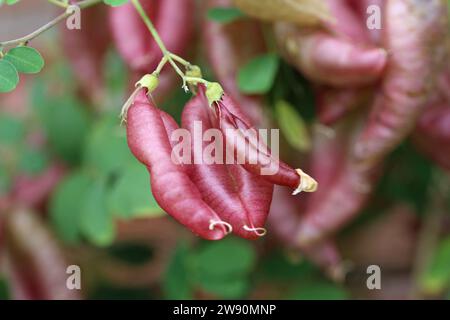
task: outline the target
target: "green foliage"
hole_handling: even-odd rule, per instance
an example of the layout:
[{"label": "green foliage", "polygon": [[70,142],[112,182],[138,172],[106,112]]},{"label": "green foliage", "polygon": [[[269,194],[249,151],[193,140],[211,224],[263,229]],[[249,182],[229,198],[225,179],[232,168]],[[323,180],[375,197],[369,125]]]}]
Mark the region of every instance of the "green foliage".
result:
[{"label": "green foliage", "polygon": [[233,238],[228,238],[217,242],[213,242],[203,243],[200,247],[195,249],[189,248],[183,245],[179,246],[166,273],[164,284],[165,292],[167,298],[176,299],[186,299],[192,296],[195,290],[200,290],[221,298],[230,299],[242,298],[247,293],[249,286],[249,275],[256,265],[256,256],[253,247],[247,242],[241,239]]},{"label": "green foliage", "polygon": [[9,92],[15,89],[17,85],[19,82],[19,78],[18,73],[16,69],[13,64],[12,64],[8,61],[4,60],[0,60],[0,93]]},{"label": "green foliage", "polygon": [[229,23],[239,19],[245,16],[244,13],[237,8],[231,7],[216,7],[208,10],[207,14],[207,18],[213,21],[215,21],[221,23]]},{"label": "green foliage", "polygon": [[13,64],[17,71],[21,73],[34,74],[40,72],[44,66],[44,61],[40,53],[35,49],[30,47],[24,46],[19,46],[8,51],[4,58],[6,60]]},{"label": "green foliage", "polygon": [[4,277],[0,275],[0,301],[10,299],[10,295],[8,282],[7,281]]},{"label": "green foliage", "polygon": [[309,132],[306,123],[293,106],[285,101],[279,100],[275,105],[276,118],[280,127],[281,132],[282,132],[286,139],[292,147],[302,152],[309,151],[311,147],[311,140]]},{"label": "green foliage", "polygon": [[104,0],[102,1],[106,4],[114,7],[122,5],[128,2],[128,0]]},{"label": "green foliage", "polygon": [[40,53],[36,49],[25,46],[19,46],[9,50],[6,54],[3,54],[0,47],[0,93],[4,93],[12,91],[16,88],[19,82],[19,73],[33,74],[41,71],[44,65],[44,61]]},{"label": "green foliage", "polygon": [[0,143],[3,144],[14,145],[20,143],[24,139],[25,133],[25,126],[23,122],[19,119],[15,117],[8,115],[4,114],[0,114]]},{"label": "green foliage", "polygon": [[53,226],[61,239],[67,243],[72,244],[76,244],[81,238],[81,234],[79,222],[83,200],[88,192],[92,182],[89,176],[85,172],[79,171],[75,171],[61,182],[54,194],[51,200],[50,207],[50,215]]},{"label": "green foliage", "polygon": [[0,6],[4,4],[11,5],[15,4],[20,1],[18,0],[0,0]]},{"label": "green foliage", "polygon": [[254,58],[245,65],[239,70],[238,79],[237,79],[239,88],[243,93],[250,94],[263,94],[268,92],[273,85],[277,72],[279,64],[279,57],[275,54],[265,54]]},{"label": "green foliage", "polygon": [[421,284],[426,293],[434,295],[443,293],[446,289],[450,288],[450,236],[441,242],[434,253],[433,258],[426,271],[421,279]]}]

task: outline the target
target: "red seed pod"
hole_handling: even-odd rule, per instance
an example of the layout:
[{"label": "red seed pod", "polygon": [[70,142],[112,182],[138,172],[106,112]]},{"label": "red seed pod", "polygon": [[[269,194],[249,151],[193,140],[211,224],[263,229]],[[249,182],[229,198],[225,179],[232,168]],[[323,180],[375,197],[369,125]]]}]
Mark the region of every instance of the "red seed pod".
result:
[{"label": "red seed pod", "polygon": [[111,41],[110,33],[107,26],[103,22],[106,18],[106,12],[104,6],[94,6],[83,10],[81,22],[81,29],[68,29],[65,24],[61,24],[61,40],[63,49],[68,58],[73,71],[79,83],[82,93],[93,103],[100,104],[104,97],[103,61]]},{"label": "red seed pod", "polygon": [[419,120],[414,133],[414,141],[419,150],[445,169],[450,171],[450,104],[441,102],[441,103],[426,108],[425,111]]},{"label": "red seed pod", "polygon": [[[265,140],[255,128],[229,110],[239,110],[234,101],[224,93],[221,98],[212,103],[214,110],[217,123],[225,138],[227,155],[227,163],[238,163],[248,171],[259,176],[266,181],[275,184],[287,186],[295,190],[292,194],[297,194],[303,191],[308,192],[314,192],[317,188],[317,184],[314,179],[299,169],[294,169],[277,158],[267,146]],[[200,86],[198,91],[205,91],[204,87]]]},{"label": "red seed pod", "polygon": [[[382,32],[383,26],[383,13],[386,0],[347,0],[352,8],[357,14],[362,24],[365,28],[369,30],[369,35],[370,39],[373,44],[378,45],[381,43]],[[382,28],[378,28],[375,24],[378,18],[380,19],[381,27]],[[379,12],[380,16],[376,16]]]},{"label": "red seed pod", "polygon": [[370,94],[367,89],[338,89],[327,87],[323,87],[318,90],[317,99],[317,109],[319,121],[323,124],[329,126],[334,124],[345,117],[348,113],[362,105],[369,100]]},{"label": "red seed pod", "polygon": [[291,196],[288,188],[277,186],[275,189],[272,204],[268,221],[269,227],[269,231],[273,231],[276,236],[288,247],[305,254],[306,258],[322,269],[332,278],[338,280],[342,280],[344,276],[344,271],[340,255],[334,243],[330,240],[326,240],[318,244],[311,246],[307,246],[299,245],[296,238],[297,234],[297,229],[301,220],[301,213],[305,207],[305,198],[300,199]]},{"label": "red seed pod", "polygon": [[[261,27],[256,21],[246,19],[240,20],[225,24],[205,19],[203,27],[203,37],[206,48],[207,57],[218,81],[233,99],[240,105],[245,106],[245,113],[255,124],[259,125],[263,123],[263,97],[256,95],[246,95],[241,93],[237,85],[237,77],[239,69],[253,58],[265,52],[266,49],[262,32]],[[207,0],[207,8],[222,7],[228,7],[232,6],[231,0]]]},{"label": "red seed pod", "polygon": [[[116,46],[119,52],[131,69],[139,72],[148,73],[152,72],[156,67],[162,57],[162,53],[131,2],[119,7],[110,9],[110,24]],[[194,15],[192,14],[195,4],[193,0],[149,0],[142,3],[144,9],[147,14],[154,23],[155,27],[167,49],[171,52],[180,55],[184,55],[191,38],[194,24]]]},{"label": "red seed pod", "polygon": [[351,155],[351,147],[360,131],[361,122],[360,118],[351,118],[335,127],[335,134],[333,138],[316,136],[314,145],[315,149],[311,159],[311,170],[321,186],[317,193],[310,195],[305,213],[296,233],[297,240],[300,244],[307,245],[319,242],[342,227],[357,215],[368,199],[380,173],[380,168],[356,163]]},{"label": "red seed pod", "polygon": [[275,34],[280,49],[285,58],[310,79],[318,83],[339,87],[359,87],[368,85],[377,81],[381,76],[386,64],[387,58],[387,54],[385,50],[380,48],[375,48],[357,44],[350,40],[333,36],[325,32],[306,30],[301,30],[287,23],[277,23],[275,26]]},{"label": "red seed pod", "polygon": [[51,193],[66,173],[66,168],[61,164],[57,163],[53,163],[41,173],[35,176],[33,176],[22,174],[16,177],[10,195],[12,201],[17,204],[36,209],[44,207],[46,201]]},{"label": "red seed pod", "polygon": [[6,272],[10,281],[9,283],[12,293],[14,299],[47,300],[57,300],[80,299],[79,290],[70,290],[67,286],[69,276],[66,272],[68,264],[61,250],[53,236],[37,215],[24,209],[18,209],[8,214],[4,227],[5,231],[5,252]]},{"label": "red seed pod", "polygon": [[[192,99],[184,108],[182,119],[183,128],[187,129],[191,134],[192,153],[191,155],[190,176],[194,184],[198,186],[203,198],[220,217],[224,221],[230,223],[236,235],[249,239],[255,239],[266,234],[264,227],[269,210],[272,194],[273,185],[263,182],[260,178],[249,173],[237,164],[227,165],[224,160],[224,145],[220,138],[220,130],[216,129],[211,119],[207,99],[200,93]],[[207,153],[204,152],[213,145],[215,152]],[[205,141],[206,135],[212,135],[213,141]]]},{"label": "red seed pod", "polygon": [[156,200],[165,211],[193,232],[206,239],[213,240],[219,240],[231,231],[229,225],[221,220],[219,216],[203,201],[202,196],[197,187],[190,179],[186,168],[180,164],[181,160],[174,157],[170,140],[171,130],[178,127],[174,120],[155,107],[145,94],[145,89],[140,90],[128,111],[127,120],[127,137],[129,148],[137,159],[142,163],[147,166],[151,177],[152,192]]},{"label": "red seed pod", "polygon": [[435,86],[437,76],[435,71],[442,68],[445,62],[446,52],[446,38],[448,34],[448,14],[447,1],[443,0],[418,1],[412,0],[392,0],[386,2],[385,11],[384,37],[383,42],[385,47],[390,53],[390,59],[382,85],[381,91],[375,101],[368,122],[355,147],[355,156],[361,161],[378,161],[391,151],[410,133],[427,102]]}]

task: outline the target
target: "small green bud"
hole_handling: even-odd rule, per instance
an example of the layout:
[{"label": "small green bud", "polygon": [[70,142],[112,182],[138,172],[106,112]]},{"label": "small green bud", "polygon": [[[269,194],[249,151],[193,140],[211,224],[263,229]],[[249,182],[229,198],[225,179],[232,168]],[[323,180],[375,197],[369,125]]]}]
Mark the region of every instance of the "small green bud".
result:
[{"label": "small green bud", "polygon": [[215,102],[216,102],[220,101],[224,93],[224,91],[220,84],[216,82],[211,82],[207,84],[206,95],[210,106],[211,105]]},{"label": "small green bud", "polygon": [[197,78],[202,78],[202,72],[199,66],[195,65],[191,65],[187,68],[186,72],[186,76],[188,77]]},{"label": "small green bud", "polygon": [[140,86],[148,89],[149,93],[153,92],[158,86],[159,84],[159,80],[157,75],[153,74],[145,74],[136,84],[136,86]]}]

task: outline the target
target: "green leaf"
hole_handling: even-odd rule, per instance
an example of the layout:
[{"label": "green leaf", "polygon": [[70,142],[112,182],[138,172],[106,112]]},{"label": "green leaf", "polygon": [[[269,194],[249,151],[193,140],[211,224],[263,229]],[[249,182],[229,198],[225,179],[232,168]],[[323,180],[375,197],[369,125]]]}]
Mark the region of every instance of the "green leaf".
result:
[{"label": "green leaf", "polygon": [[279,57],[275,54],[266,54],[254,58],[239,70],[238,79],[238,86],[243,93],[250,94],[263,94],[268,92],[271,88],[275,79],[279,65]]},{"label": "green leaf", "polygon": [[275,109],[278,123],[283,134],[291,146],[300,151],[305,152],[310,150],[311,146],[311,141],[307,126],[303,119],[293,106],[288,103],[284,101],[278,101],[275,106]]},{"label": "green leaf", "polygon": [[343,289],[335,284],[319,280],[306,283],[302,283],[301,287],[294,292],[289,298],[295,300],[341,300],[348,299],[348,293]]},{"label": "green leaf", "polygon": [[236,299],[243,298],[247,292],[249,287],[248,281],[240,276],[236,278],[226,279],[212,279],[205,281],[201,282],[201,287],[206,291],[217,295],[221,298],[226,299]]},{"label": "green leaf", "polygon": [[19,46],[8,51],[4,58],[6,60],[12,63],[16,67],[17,71],[23,73],[32,74],[40,72],[44,66],[44,61],[40,53],[35,49],[30,47],[24,46]]},{"label": "green leaf", "polygon": [[255,264],[256,257],[253,247],[248,243],[242,240],[233,238],[227,238],[227,239],[212,243],[207,243],[203,249],[196,253],[195,260],[196,268],[201,276],[207,275],[207,276],[221,279],[245,275],[249,273]]},{"label": "green leaf", "polygon": [[450,237],[441,242],[436,251],[433,260],[425,273],[422,278],[422,285],[425,291],[431,295],[438,294],[442,293],[442,291],[450,286]]},{"label": "green leaf", "polygon": [[57,188],[51,199],[50,206],[50,217],[55,230],[62,240],[70,244],[76,244],[80,239],[79,221],[82,210],[82,204],[87,192],[90,192],[90,188],[92,184],[91,178],[83,172],[79,171],[76,171],[62,181]]},{"label": "green leaf", "polygon": [[108,246],[113,242],[115,235],[115,228],[112,217],[108,212],[106,206],[106,187],[105,182],[101,180],[97,180],[91,187],[84,199],[81,210],[80,219],[80,226],[82,234],[92,243],[98,246]]},{"label": "green leaf", "polygon": [[0,142],[3,144],[18,144],[24,139],[25,133],[25,127],[23,121],[17,118],[6,115],[0,115]]},{"label": "green leaf", "polygon": [[189,258],[190,260],[189,251],[187,246],[183,244],[179,244],[173,255],[168,267],[164,276],[163,287],[164,294],[166,299],[181,300],[192,299],[192,285],[190,279],[191,270],[189,268]]},{"label": "green leaf", "polygon": [[113,215],[121,218],[150,217],[156,217],[164,215],[166,214],[158,205],[151,192],[149,175],[147,169],[135,160],[133,160],[132,163],[127,166],[122,168],[121,173],[118,179],[111,190],[108,194],[108,209]]},{"label": "green leaf", "polygon": [[9,63],[11,62],[4,60],[0,60],[0,92],[4,92],[2,93],[9,92],[13,90],[14,90],[19,82],[19,78],[18,73],[16,69],[13,64]]},{"label": "green leaf", "polygon": [[128,2],[128,0],[104,0],[102,1],[106,4],[114,7],[122,5]]},{"label": "green leaf", "polygon": [[6,169],[8,168],[0,162],[0,197],[5,193],[7,193],[8,192],[11,185],[12,179],[10,170]]},{"label": "green leaf", "polygon": [[11,298],[10,294],[10,290],[9,285],[6,278],[2,276],[0,276],[0,301],[8,300]]},{"label": "green leaf", "polygon": [[231,7],[216,7],[208,10],[207,15],[208,19],[211,20],[222,23],[229,23],[234,21],[245,16],[244,13],[237,8]]},{"label": "green leaf", "polygon": [[135,161],[127,145],[125,129],[119,125],[120,123],[116,115],[112,116],[107,116],[95,125],[89,134],[88,137],[84,152],[83,161],[86,166],[104,176],[122,171],[131,161]]},{"label": "green leaf", "polygon": [[72,97],[61,98],[50,100],[39,110],[41,119],[47,136],[51,145],[55,152],[65,160],[71,163],[77,163],[80,159],[85,140],[90,124],[89,116],[86,111],[85,107]]},{"label": "green leaf", "polygon": [[19,161],[19,169],[29,174],[37,174],[41,172],[46,169],[49,163],[49,158],[47,154],[41,150],[31,148],[27,148],[22,151],[20,160]]}]

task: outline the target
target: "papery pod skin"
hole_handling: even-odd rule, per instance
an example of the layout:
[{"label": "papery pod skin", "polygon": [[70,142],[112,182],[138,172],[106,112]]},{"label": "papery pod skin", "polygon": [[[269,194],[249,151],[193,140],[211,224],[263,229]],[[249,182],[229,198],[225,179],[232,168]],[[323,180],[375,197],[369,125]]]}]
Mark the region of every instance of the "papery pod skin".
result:
[{"label": "papery pod skin", "polygon": [[[202,137],[207,130],[215,129],[220,133],[214,124],[214,119],[210,119],[210,112],[207,99],[203,96],[203,92],[199,91],[198,95],[190,100],[184,109],[182,119],[183,128],[188,129],[191,134],[192,151],[191,164],[189,168],[190,176],[195,185],[199,188],[205,202],[219,215],[222,220],[231,224],[236,235],[248,239],[257,239],[259,236],[257,232],[248,230],[263,230],[268,213],[272,196],[272,185],[268,185],[268,192],[264,192],[266,183],[257,176],[250,174],[238,164],[225,164],[225,146],[221,144],[222,154],[222,163],[206,163],[208,159],[204,159],[204,150],[212,143],[207,141],[201,141],[201,148],[197,147],[199,141],[194,141],[197,131],[201,125]],[[203,163],[197,163],[199,159]]]},{"label": "papery pod skin", "polygon": [[[213,210],[203,201],[201,193],[189,177],[187,169],[177,157],[173,157],[172,149],[173,147],[170,140],[171,130],[179,127],[169,115],[161,116],[163,112],[156,107],[147,96],[145,90],[141,88],[128,111],[127,120],[127,141],[130,149],[136,158],[148,168],[151,178],[152,193],[155,199],[161,207],[165,211],[196,234],[208,240],[220,240],[230,231],[225,227],[217,213]],[[214,226],[211,222],[220,223]]]},{"label": "papery pod skin", "polygon": [[69,276],[66,272],[68,266],[70,265],[65,258],[61,248],[58,244],[54,237],[43,223],[38,215],[26,209],[17,209],[10,212],[6,218],[4,229],[5,231],[5,256],[7,273],[10,280],[9,284],[11,289],[13,298],[21,300],[57,300],[80,299],[80,290],[70,290],[67,286],[67,280]]}]

